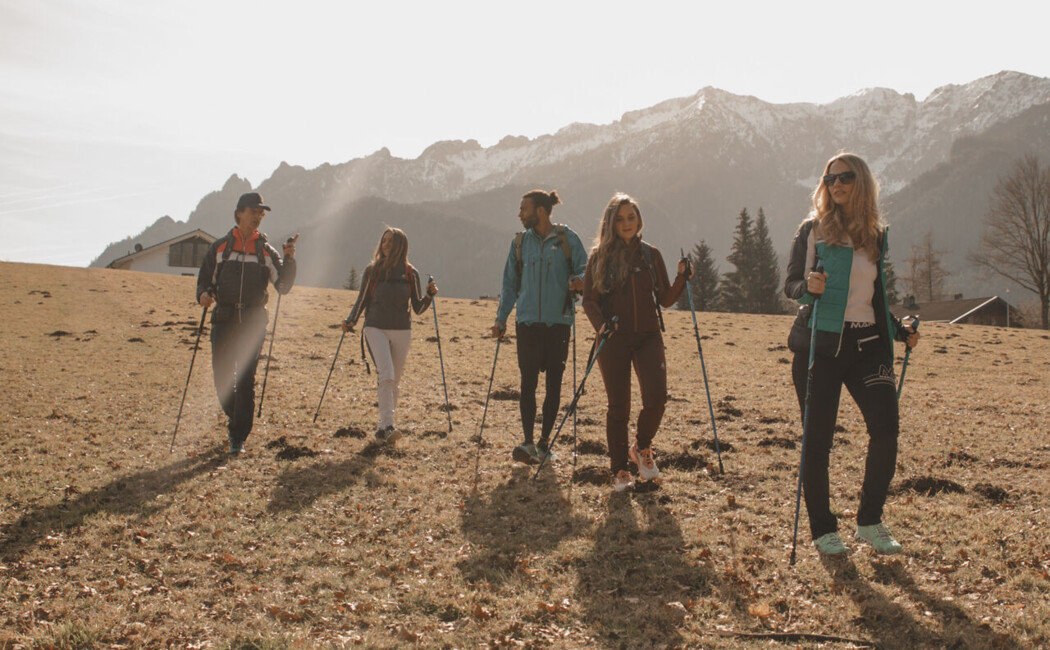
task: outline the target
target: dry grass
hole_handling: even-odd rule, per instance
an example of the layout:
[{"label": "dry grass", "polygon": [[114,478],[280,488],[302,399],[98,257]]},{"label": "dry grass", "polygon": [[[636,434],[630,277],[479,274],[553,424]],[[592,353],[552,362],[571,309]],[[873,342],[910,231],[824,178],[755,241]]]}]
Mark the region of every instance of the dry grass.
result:
[{"label": "dry grass", "polygon": [[[208,346],[199,353],[174,454],[168,450],[200,309],[192,303],[193,279],[112,271],[0,263],[2,418],[0,499],[0,648],[179,647],[677,647],[852,647],[848,641],[819,640],[818,634],[893,648],[1037,648],[1050,644],[1050,544],[1047,540],[1049,339],[1044,332],[926,325],[924,343],[912,359],[903,401],[901,454],[886,519],[906,547],[903,556],[884,560],[857,545],[848,560],[823,563],[802,534],[797,565],[788,565],[800,429],[784,346],[790,318],[702,314],[701,325],[727,474],[719,476],[689,314],[666,312],[671,399],[655,448],[666,478],[633,494],[610,496],[604,452],[604,394],[596,374],[581,405],[579,472],[571,484],[571,444],[559,444],[561,459],[535,482],[508,457],[521,434],[514,401],[490,402],[477,490],[472,490],[476,434],[495,345],[484,336],[494,304],[438,299],[454,429],[448,436],[430,312],[417,319],[398,420],[412,432],[393,450],[370,438],[376,419],[374,376],[364,375],[355,338],[346,338],[318,424],[310,423],[340,334],[333,326],[350,307],[350,292],[298,288],[283,300],[264,409],[242,459],[226,458],[224,428],[212,389]],[[856,506],[866,439],[858,412],[846,398],[833,457],[832,503],[848,524]],[[513,345],[502,346],[493,390],[518,389]]]}]

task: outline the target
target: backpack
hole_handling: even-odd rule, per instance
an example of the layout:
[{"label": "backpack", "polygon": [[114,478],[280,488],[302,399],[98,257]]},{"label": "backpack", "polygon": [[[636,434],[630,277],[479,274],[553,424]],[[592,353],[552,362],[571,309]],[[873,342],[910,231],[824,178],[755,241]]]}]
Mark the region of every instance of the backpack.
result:
[{"label": "backpack", "polygon": [[[258,261],[261,267],[265,267],[265,247],[268,242],[265,234],[260,233],[256,244],[256,253]],[[228,260],[233,251],[233,247],[236,240],[231,230],[224,239],[226,245],[222,253],[220,265]],[[218,268],[215,275],[218,276]]]}]

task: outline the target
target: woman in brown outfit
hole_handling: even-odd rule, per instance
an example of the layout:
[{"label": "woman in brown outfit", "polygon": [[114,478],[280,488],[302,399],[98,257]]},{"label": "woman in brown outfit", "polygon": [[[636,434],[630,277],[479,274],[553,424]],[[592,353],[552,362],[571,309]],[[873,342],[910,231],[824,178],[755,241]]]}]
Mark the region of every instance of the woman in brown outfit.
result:
[{"label": "woman in brown outfit", "polygon": [[[643,224],[638,203],[628,195],[617,192],[607,204],[587,266],[584,282],[583,307],[588,318],[597,331],[612,326],[616,332],[608,339],[598,359],[608,399],[606,427],[614,489],[620,491],[633,487],[633,480],[627,469],[628,458],[638,465],[640,479],[651,480],[659,476],[651,445],[662,418],[667,397],[665,353],[661,331],[662,324],[657,302],[664,307],[672,306],[685,288],[690,271],[685,261],[679,261],[677,276],[673,285],[669,281],[663,259],[659,251],[640,239]],[[638,377],[643,406],[638,416],[636,443],[628,447],[628,425],[631,403],[631,368],[632,364]],[[615,325],[608,325],[614,316],[618,319]]]}]

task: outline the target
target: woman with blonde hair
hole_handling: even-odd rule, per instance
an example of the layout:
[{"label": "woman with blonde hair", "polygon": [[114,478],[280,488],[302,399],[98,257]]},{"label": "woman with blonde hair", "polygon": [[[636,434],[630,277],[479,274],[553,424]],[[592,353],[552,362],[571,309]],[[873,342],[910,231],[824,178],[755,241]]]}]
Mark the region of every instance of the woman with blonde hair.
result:
[{"label": "woman with blonde hair", "polygon": [[[627,194],[616,193],[606,206],[587,266],[584,280],[583,309],[596,330],[616,329],[603,348],[598,360],[608,399],[606,426],[614,490],[620,491],[633,487],[633,480],[628,470],[628,458],[637,464],[640,478],[650,480],[659,476],[651,443],[662,420],[667,397],[665,351],[662,336],[662,318],[658,307],[669,307],[677,301],[691,272],[685,260],[679,262],[677,276],[673,285],[669,281],[663,259],[659,251],[641,239],[643,223],[638,203]],[[628,426],[631,404],[631,372],[632,364],[638,379],[643,406],[638,416],[636,442],[628,447]]]},{"label": "woman with blonde hair", "polygon": [[398,228],[388,227],[383,233],[374,253],[372,262],[366,267],[362,275],[361,289],[349,316],[342,325],[344,332],[352,331],[362,313],[366,316],[363,333],[376,367],[379,415],[376,437],[380,441],[394,443],[403,436],[394,421],[394,413],[398,402],[400,382],[411,343],[411,318],[409,307],[418,315],[425,311],[438,291],[432,280],[427,286],[425,295],[421,294],[419,274],[408,261],[408,237]]},{"label": "woman with blonde hair", "polygon": [[[830,508],[829,481],[829,459],[842,385],[846,387],[863,414],[869,437],[867,458],[857,517],[856,536],[883,554],[898,553],[902,549],[882,521],[883,509],[896,464],[899,418],[893,362],[893,340],[904,341],[911,349],[920,337],[890,313],[886,293],[887,226],[882,220],[878,204],[879,186],[867,164],[856,154],[840,153],[830,158],[812,195],[813,208],[796,232],[790,253],[784,293],[801,304],[787,342],[794,355],[792,375],[804,421],[807,398],[810,412],[805,428],[802,480],[813,542],[821,554],[843,554],[848,550],[837,533],[837,520]],[[806,397],[811,335],[815,326],[815,345],[808,398]],[[813,303],[819,298],[816,320],[813,324]],[[816,270],[819,259],[824,272]]]}]

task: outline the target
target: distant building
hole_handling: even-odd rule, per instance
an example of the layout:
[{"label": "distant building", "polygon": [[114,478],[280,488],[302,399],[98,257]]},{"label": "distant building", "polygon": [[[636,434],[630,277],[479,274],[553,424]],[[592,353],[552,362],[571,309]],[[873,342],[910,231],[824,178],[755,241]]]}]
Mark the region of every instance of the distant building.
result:
[{"label": "distant building", "polygon": [[899,318],[916,314],[922,322],[944,322],[952,324],[962,324],[1022,327],[1023,323],[1020,314],[1004,300],[998,296],[964,299],[959,295],[957,299],[916,303],[914,296],[907,296],[902,303],[890,307],[891,312]]},{"label": "distant building", "polygon": [[217,238],[199,229],[192,231],[144,249],[140,244],[135,244],[135,251],[112,261],[106,268],[195,276],[209,247]]}]

